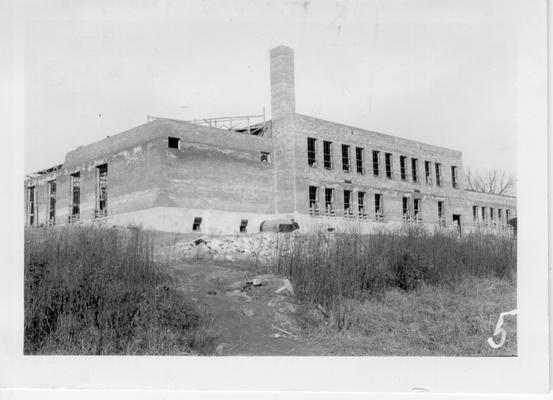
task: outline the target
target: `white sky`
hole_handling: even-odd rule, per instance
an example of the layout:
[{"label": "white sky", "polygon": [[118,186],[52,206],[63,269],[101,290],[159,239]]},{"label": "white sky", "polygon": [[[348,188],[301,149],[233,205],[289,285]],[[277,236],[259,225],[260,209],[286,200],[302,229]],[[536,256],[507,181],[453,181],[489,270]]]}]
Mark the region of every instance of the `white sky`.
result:
[{"label": "white sky", "polygon": [[296,112],[463,151],[465,166],[481,169],[499,168],[515,172],[516,136],[523,134],[523,127],[517,127],[518,73],[545,73],[545,66],[531,63],[532,54],[544,46],[543,16],[535,13],[531,2],[489,1],[318,1],[202,1],[165,1],[111,2],[63,1],[28,3],[25,39],[25,173],[63,163],[65,152],[146,122],[146,114],[180,119],[261,113],[264,106],[270,116],[269,49],[282,43],[294,48],[296,69]]}]

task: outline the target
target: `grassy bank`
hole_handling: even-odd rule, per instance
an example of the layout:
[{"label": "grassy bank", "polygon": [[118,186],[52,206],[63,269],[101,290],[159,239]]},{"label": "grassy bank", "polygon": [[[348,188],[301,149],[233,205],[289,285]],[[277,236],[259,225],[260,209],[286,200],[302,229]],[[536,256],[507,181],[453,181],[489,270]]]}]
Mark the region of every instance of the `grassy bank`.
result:
[{"label": "grassy bank", "polygon": [[42,228],[25,230],[25,327],[24,354],[208,354],[213,352],[215,340],[212,334],[209,316],[187,301],[176,288],[171,278],[153,264],[153,248],[149,236],[140,230],[123,230],[88,227],[64,227],[53,229]]}]

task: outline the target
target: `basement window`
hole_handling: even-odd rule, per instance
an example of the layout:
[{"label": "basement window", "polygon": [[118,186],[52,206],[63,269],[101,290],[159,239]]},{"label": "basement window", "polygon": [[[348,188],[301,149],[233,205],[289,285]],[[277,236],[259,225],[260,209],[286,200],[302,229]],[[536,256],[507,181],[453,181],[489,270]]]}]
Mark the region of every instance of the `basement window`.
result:
[{"label": "basement window", "polygon": [[356,167],[357,173],[362,174],[364,174],[364,167],[363,163],[364,159],[364,149],[359,147],[356,147]]},{"label": "basement window", "polygon": [[271,156],[269,152],[261,152],[260,159],[261,162],[266,163],[270,163],[271,161]]},{"label": "basement window", "polygon": [[328,169],[332,169],[333,165],[332,156],[332,142],[328,141],[323,141],[323,150],[324,164],[324,168]]},{"label": "basement window", "polygon": [[380,164],[379,160],[380,156],[380,152],[375,150],[374,149],[372,153],[373,163],[373,175],[375,176],[379,176],[380,172]]},{"label": "basement window", "polygon": [[195,217],[194,220],[192,230],[195,231],[201,231],[201,227],[202,219],[201,217]]},{"label": "basement window", "polygon": [[308,137],[307,140],[307,149],[308,165],[312,167],[316,167],[317,166],[316,157],[316,140],[317,139]]},{"label": "basement window", "polygon": [[27,195],[28,199],[27,208],[28,222],[28,226],[34,226],[36,218],[35,219],[36,213],[36,191],[35,186],[31,186],[27,188]]},{"label": "basement window", "polygon": [[412,158],[411,160],[412,174],[412,178],[413,182],[418,182],[418,159]]},{"label": "basement window", "polygon": [[379,193],[375,193],[375,220],[379,221],[383,221],[384,220],[383,199],[383,195]]},{"label": "basement window", "polygon": [[247,233],[247,228],[248,220],[246,219],[242,219],[240,225],[240,233]]},{"label": "basement window", "polygon": [[351,172],[350,159],[350,146],[348,145],[342,145],[342,161],[343,171],[348,173]]},{"label": "basement window", "polygon": [[406,156],[400,156],[400,174],[401,180],[406,180]]},{"label": "basement window", "polygon": [[392,158],[392,154],[390,153],[385,153],[385,161],[386,177],[392,180],[393,176]]},{"label": "basement window", "polygon": [[180,149],[180,139],[175,137],[168,137],[168,147],[171,148],[176,149]]},{"label": "basement window", "polygon": [[432,183],[431,166],[431,162],[429,161],[425,161],[425,178],[426,184],[431,185]]}]

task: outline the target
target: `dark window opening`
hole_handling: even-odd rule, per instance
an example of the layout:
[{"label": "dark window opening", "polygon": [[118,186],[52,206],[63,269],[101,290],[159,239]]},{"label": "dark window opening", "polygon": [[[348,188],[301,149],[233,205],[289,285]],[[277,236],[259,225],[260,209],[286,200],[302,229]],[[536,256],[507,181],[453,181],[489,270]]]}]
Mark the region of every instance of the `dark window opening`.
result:
[{"label": "dark window opening", "polygon": [[318,194],[318,187],[313,186],[309,186],[309,211],[310,215],[319,215]]},{"label": "dark window opening", "polygon": [[441,186],[441,164],[439,163],[435,163],[436,184],[437,186]]},{"label": "dark window opening", "polygon": [[95,217],[103,217],[107,216],[107,180],[108,168],[107,164],[103,164],[96,167],[96,204]]},{"label": "dark window opening", "polygon": [[248,221],[247,219],[242,219],[240,225],[240,233],[247,233],[247,229]]},{"label": "dark window opening", "polygon": [[499,223],[503,223],[503,216],[502,209],[498,209],[497,212],[498,210],[498,219]]},{"label": "dark window opening", "polygon": [[418,159],[412,158],[411,160],[412,174],[412,178],[413,182],[418,182]]},{"label": "dark window opening", "polygon": [[416,222],[420,222],[422,221],[421,204],[421,199],[414,199],[413,204],[413,210],[414,218]]},{"label": "dark window opening", "polygon": [[406,157],[404,156],[400,156],[400,176],[401,180],[406,180]]},{"label": "dark window opening", "polygon": [[308,165],[314,167],[316,167],[316,139],[314,138],[307,138],[307,147]]},{"label": "dark window opening", "polygon": [[408,221],[411,219],[410,214],[410,198],[408,197],[402,197],[402,218],[404,221]]},{"label": "dark window opening", "polygon": [[440,226],[445,226],[445,219],[444,202],[442,201],[438,201],[438,222]]},{"label": "dark window opening", "polygon": [[70,211],[69,220],[70,223],[74,222],[78,220],[80,215],[80,172],[77,172],[70,175],[71,199]]},{"label": "dark window opening", "polygon": [[385,161],[386,177],[390,179],[394,178],[393,177],[392,155],[391,153],[385,153]]},{"label": "dark window opening", "polygon": [[461,215],[457,214],[453,214],[452,219],[453,220],[453,224],[457,227],[458,232],[460,235],[462,230],[461,225]]},{"label": "dark window opening", "polygon": [[429,161],[425,161],[425,178],[426,184],[432,184],[431,164],[431,162]]},{"label": "dark window opening", "polygon": [[344,216],[347,217],[351,217],[352,212],[351,211],[351,190],[344,190]]},{"label": "dark window opening", "polygon": [[375,150],[372,152],[373,164],[373,175],[375,176],[379,176],[380,172],[380,165],[379,158],[380,158],[379,154],[380,152]]},{"label": "dark window opening", "polygon": [[487,225],[487,212],[486,207],[482,207],[481,212],[481,219],[483,224],[486,225]]},{"label": "dark window opening", "polygon": [[384,219],[383,200],[383,195],[376,192],[375,197],[375,220],[380,221]]},{"label": "dark window opening", "polygon": [[33,226],[35,225],[36,203],[36,191],[35,186],[32,186],[27,188],[28,196],[28,211],[27,209],[28,217],[28,224],[29,226]]},{"label": "dark window opening", "polygon": [[201,229],[202,218],[200,217],[195,217],[194,220],[192,230],[195,231],[200,231]]},{"label": "dark window opening", "polygon": [[268,152],[261,152],[260,159],[261,162],[266,163],[270,163],[271,161],[270,153]]},{"label": "dark window opening", "polygon": [[168,137],[168,146],[169,148],[178,149],[180,148],[180,139],[175,137]]},{"label": "dark window opening", "polygon": [[52,180],[48,182],[48,219],[47,224],[50,225],[55,225],[56,205],[56,180]]},{"label": "dark window opening", "polygon": [[474,223],[478,223],[478,206],[474,206],[472,207],[473,209],[473,221]]},{"label": "dark window opening", "polygon": [[348,145],[342,145],[342,163],[343,171],[347,172],[351,172],[350,161],[350,146]]},{"label": "dark window opening", "polygon": [[366,196],[365,197],[365,192],[359,191],[358,194],[358,209],[359,217],[362,218],[366,218],[367,216],[366,208],[365,204],[365,200]]},{"label": "dark window opening", "polygon": [[364,149],[359,147],[356,147],[356,165],[357,173],[364,174]]},{"label": "dark window opening", "polygon": [[335,215],[334,202],[334,189],[330,188],[325,188],[325,215],[329,216],[333,216]]},{"label": "dark window opening", "polygon": [[323,150],[324,164],[324,168],[329,169],[333,168],[332,153],[332,142],[328,141],[323,141]]},{"label": "dark window opening", "polygon": [[457,167],[455,166],[451,166],[451,170],[452,186],[453,188],[457,188],[458,187],[457,178]]}]

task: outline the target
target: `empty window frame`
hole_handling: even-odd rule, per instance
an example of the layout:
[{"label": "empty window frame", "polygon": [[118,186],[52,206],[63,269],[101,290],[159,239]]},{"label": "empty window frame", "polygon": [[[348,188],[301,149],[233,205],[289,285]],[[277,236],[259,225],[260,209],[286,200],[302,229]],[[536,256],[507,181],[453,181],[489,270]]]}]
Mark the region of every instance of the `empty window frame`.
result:
[{"label": "empty window frame", "polygon": [[413,214],[415,222],[421,222],[422,220],[422,214],[421,201],[423,201],[419,198],[415,198],[414,200],[413,198]]},{"label": "empty window frame", "polygon": [[408,197],[404,196],[403,198],[402,196],[402,218],[404,221],[408,221],[411,219],[410,215],[410,200],[412,200]]},{"label": "empty window frame", "polygon": [[375,150],[373,150],[372,153],[373,175],[375,176],[379,176],[380,174],[380,152]]},{"label": "empty window frame", "polygon": [[309,186],[309,211],[310,215],[319,215],[319,203],[318,205],[319,197],[319,188],[315,186]]},{"label": "empty window frame", "polygon": [[478,206],[474,206],[472,207],[473,211],[473,223],[478,224]]},{"label": "empty window frame", "polygon": [[510,218],[510,214],[511,214],[509,209],[506,209],[505,212],[506,222],[509,223]]},{"label": "empty window frame", "polygon": [[385,169],[386,177],[390,179],[394,178],[393,177],[393,173],[392,154],[390,153],[385,153]]},{"label": "empty window frame", "polygon": [[445,226],[445,213],[444,202],[442,201],[438,201],[438,222],[440,226]]},{"label": "empty window frame", "polygon": [[36,222],[36,190],[35,186],[31,186],[27,188],[27,210],[28,222],[28,226],[34,226]]},{"label": "empty window frame", "polygon": [[332,169],[333,167],[332,146],[332,142],[328,141],[323,141],[323,156],[324,168],[328,169]]},{"label": "empty window frame", "polygon": [[364,174],[364,149],[359,147],[356,147],[356,169],[357,173],[362,174]]},{"label": "empty window frame", "polygon": [[400,156],[400,176],[401,180],[406,180],[406,157],[404,156]]},{"label": "empty window frame", "polygon": [[497,211],[498,219],[498,223],[501,225],[503,225],[503,210],[500,208],[498,208]]},{"label": "empty window frame", "polygon": [[180,149],[180,139],[175,137],[168,137],[168,147],[171,148],[176,149]]},{"label": "empty window frame", "polygon": [[418,182],[418,159],[414,158],[411,159],[412,178],[413,182]]},{"label": "empty window frame", "polygon": [[108,198],[107,187],[108,164],[103,164],[96,167],[96,199],[95,218],[107,216],[107,202]]},{"label": "empty window frame", "polygon": [[350,159],[350,146],[348,145],[344,145],[343,143],[342,148],[342,167],[344,172],[351,172]]},{"label": "empty window frame", "polygon": [[383,195],[379,193],[375,193],[375,220],[380,221],[384,220],[383,198]]},{"label": "empty window frame", "polygon": [[431,162],[429,161],[425,161],[425,180],[426,184],[431,185],[432,183],[431,164]]},{"label": "empty window frame", "polygon": [[267,152],[261,152],[260,159],[261,162],[264,163],[270,163],[271,161],[271,153]]},{"label": "empty window frame", "polygon": [[242,233],[247,233],[247,229],[248,221],[247,219],[242,219],[240,225],[239,232]]},{"label": "empty window frame", "polygon": [[490,223],[493,227],[494,226],[496,225],[495,216],[495,209],[491,207],[490,208]]},{"label": "empty window frame", "polygon": [[71,201],[70,205],[69,222],[71,223],[79,220],[80,216],[80,172],[77,172],[70,175],[70,197]]},{"label": "empty window frame", "polygon": [[367,218],[366,206],[365,203],[366,197],[366,193],[359,190],[358,195],[358,210],[359,218]]},{"label": "empty window frame", "polygon": [[454,188],[458,188],[457,169],[457,167],[455,166],[451,166],[451,177],[452,187]]},{"label": "empty window frame", "polygon": [[351,197],[352,191],[350,190],[344,190],[344,215],[346,218],[352,216],[351,203]]},{"label": "empty window frame", "polygon": [[487,225],[487,211],[486,207],[482,207],[481,210],[481,220],[483,225]]},{"label": "empty window frame", "polygon": [[439,163],[435,163],[435,167],[436,183],[437,186],[441,186],[441,164]]},{"label": "empty window frame", "polygon": [[330,188],[325,188],[325,215],[330,216],[334,216],[335,214],[334,199],[334,189]]},{"label": "empty window frame", "polygon": [[48,201],[47,225],[55,225],[56,205],[56,180],[50,180],[47,185]]},{"label": "empty window frame", "polygon": [[317,139],[308,137],[307,140],[307,151],[308,165],[313,167],[317,167],[316,156],[316,140]]},{"label": "empty window frame", "polygon": [[193,223],[192,231],[201,231],[201,227],[202,219],[201,217],[195,217]]}]

